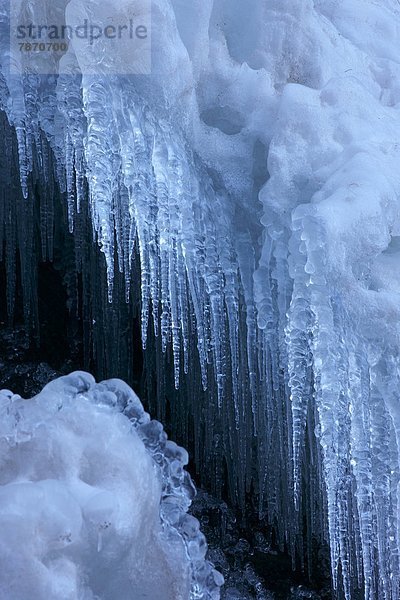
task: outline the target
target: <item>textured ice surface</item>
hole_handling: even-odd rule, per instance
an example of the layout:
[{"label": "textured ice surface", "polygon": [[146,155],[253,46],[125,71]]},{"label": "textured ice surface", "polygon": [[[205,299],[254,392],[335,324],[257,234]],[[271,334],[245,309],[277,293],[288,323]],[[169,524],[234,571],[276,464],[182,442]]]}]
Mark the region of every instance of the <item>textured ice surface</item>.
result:
[{"label": "textured ice surface", "polygon": [[149,419],[137,397],[123,381],[113,380],[97,384],[88,373],[77,372],[50,382],[34,399],[26,400],[5,390],[0,392],[0,597],[12,600],[34,600],[123,599],[185,600],[201,598],[218,598],[221,578],[205,561],[206,544],[197,521],[186,513],[195,491],[190,478],[184,470],[188,453],[168,440],[160,424]]},{"label": "textured ice surface", "polygon": [[[367,600],[399,598],[399,306],[399,205],[400,67],[398,57],[400,5],[394,0],[254,0],[244,3],[237,0],[154,0],[152,7],[152,76],[131,78],[107,76],[107,62],[100,50],[88,55],[72,44],[58,78],[10,77],[6,69],[7,38],[2,38],[3,76],[0,88],[1,103],[17,136],[22,195],[32,202],[34,185],[47,189],[57,180],[68,205],[70,229],[74,230],[82,200],[88,194],[94,233],[106,260],[108,293],[112,300],[116,269],[124,273],[128,297],[135,251],[140,254],[142,342],[145,346],[151,321],[160,353],[172,348],[176,388],[190,371],[181,423],[186,424],[187,405],[193,418],[195,441],[205,467],[218,488],[226,457],[230,493],[243,507],[247,491],[256,494],[261,516],[276,526],[279,543],[301,558],[304,554],[303,515],[307,518],[306,546],[310,556],[312,541],[330,544],[334,587],[343,586],[347,600],[361,587]],[[33,287],[26,261],[34,235],[18,230],[5,217],[0,241],[5,240],[11,307],[15,280],[15,247],[19,243],[24,294],[29,301]],[[43,256],[51,255],[53,240],[51,201],[40,211]],[[3,215],[10,215],[18,193],[6,178],[14,154],[5,150]],[[8,27],[7,3],[1,0],[0,19]],[[23,0],[12,4],[12,11],[35,8]],[[198,390],[201,383],[208,391],[205,411]],[[76,232],[76,253],[82,262],[82,241]],[[55,158],[54,166],[44,139],[50,144]],[[98,2],[84,2],[79,6],[95,8]],[[109,2],[117,13],[125,5]],[[95,77],[86,74],[90,66],[98,71]],[[166,396],[160,382],[159,403]]]}]

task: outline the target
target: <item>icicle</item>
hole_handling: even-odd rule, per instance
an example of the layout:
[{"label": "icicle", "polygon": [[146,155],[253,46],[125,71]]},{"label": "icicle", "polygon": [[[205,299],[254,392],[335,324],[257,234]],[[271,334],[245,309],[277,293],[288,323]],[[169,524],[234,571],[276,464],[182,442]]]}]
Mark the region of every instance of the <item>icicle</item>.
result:
[{"label": "icicle", "polygon": [[105,256],[107,267],[108,297],[112,302],[114,271],[114,222],[112,210],[112,200],[114,191],[117,187],[119,167],[118,148],[116,137],[116,128],[114,119],[111,109],[104,110],[110,95],[110,83],[97,77],[92,79],[86,78],[83,85],[83,98],[85,114],[88,122],[87,135],[85,146],[91,202],[90,203],[94,229],[97,235],[99,245]]},{"label": "icicle", "polygon": [[[236,244],[238,251],[238,259],[240,270],[241,281],[244,293],[244,300],[246,308],[247,344],[247,362],[249,374],[251,396],[252,400],[253,424],[255,436],[258,434],[257,423],[257,354],[259,350],[257,342],[257,327],[256,318],[257,314],[254,299],[254,292],[253,275],[255,271],[255,259],[252,241],[248,232],[247,232],[238,237]],[[231,344],[231,354],[234,355],[234,352]]]},{"label": "icicle", "polygon": [[181,205],[183,197],[182,189],[184,185],[182,166],[182,158],[177,148],[170,145],[168,149],[168,173],[169,195],[169,213],[168,217],[169,227],[169,269],[170,311],[173,353],[175,389],[179,389],[180,371],[181,320],[179,297],[179,292],[180,288],[179,281],[184,277],[184,273],[178,269],[179,261],[179,257],[181,250],[179,235],[181,227],[179,216],[179,206]]}]

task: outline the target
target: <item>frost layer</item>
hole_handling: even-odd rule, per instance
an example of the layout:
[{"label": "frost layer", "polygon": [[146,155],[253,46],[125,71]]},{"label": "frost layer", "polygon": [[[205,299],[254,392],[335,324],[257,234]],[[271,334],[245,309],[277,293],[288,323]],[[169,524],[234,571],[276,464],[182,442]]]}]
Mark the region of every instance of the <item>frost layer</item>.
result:
[{"label": "frost layer", "polygon": [[187,461],[187,452],[167,440],[160,424],[149,419],[137,397],[128,386],[118,379],[97,384],[89,374],[77,372],[49,383],[38,396],[26,401],[6,390],[0,393],[0,597],[16,600],[47,600],[132,599],[177,600],[219,598],[220,578],[205,561],[206,544],[196,520],[186,513],[195,491],[190,478],[183,468]]}]

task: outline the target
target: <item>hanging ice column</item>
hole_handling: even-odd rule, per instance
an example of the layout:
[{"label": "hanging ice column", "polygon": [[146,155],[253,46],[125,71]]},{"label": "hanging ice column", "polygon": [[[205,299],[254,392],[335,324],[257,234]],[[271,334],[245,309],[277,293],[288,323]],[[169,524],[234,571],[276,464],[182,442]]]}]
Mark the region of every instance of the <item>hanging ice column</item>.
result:
[{"label": "hanging ice column", "polygon": [[[254,105],[261,73],[233,64],[223,73],[230,56],[224,50],[209,99],[197,100],[199,57],[192,63],[178,31],[172,7],[162,1],[152,7],[159,37],[154,39],[154,74],[150,77],[127,77],[115,72],[105,60],[98,61],[104,39],[92,49],[73,44],[60,62],[59,75],[16,76],[8,74],[7,48],[3,51],[4,103],[10,124],[24,133],[19,143],[21,186],[31,207],[37,185],[46,190],[54,173],[46,141],[54,155],[56,184],[64,195],[68,206],[69,228],[73,231],[77,268],[82,268],[84,241],[76,224],[88,192],[94,237],[106,261],[108,298],[114,300],[113,287],[117,269],[125,275],[126,297],[130,299],[133,260],[137,252],[140,256],[142,341],[145,347],[151,325],[164,353],[172,346],[175,389],[191,367],[191,383],[184,395],[194,417],[196,445],[199,449],[205,425],[207,430],[203,464],[211,464],[216,489],[223,484],[218,475],[224,468],[225,455],[240,455],[240,468],[234,463],[228,465],[230,494],[242,507],[255,475],[252,460],[256,455],[260,498],[266,491],[264,469],[268,459],[246,443],[251,434],[265,430],[266,412],[264,401],[257,403],[257,383],[268,354],[257,357],[257,336],[252,278],[258,253],[256,242],[261,230],[256,213],[258,188],[266,179],[265,163],[266,139],[257,131],[246,132],[252,119],[248,108]],[[218,77],[239,77],[250,86],[245,99],[238,93],[228,120],[215,104],[219,91]],[[68,25],[75,26],[77,18],[88,19],[96,3],[69,4],[66,11]],[[116,16],[131,8],[128,2],[115,7]],[[101,303],[93,296],[93,324],[99,320],[95,310]],[[278,477],[281,489],[289,491],[285,474]],[[52,227],[40,230],[42,240],[53,233]],[[205,413],[196,401],[208,400]],[[275,427],[275,436],[282,436],[284,426]],[[126,48],[121,47],[120,64],[124,64]],[[244,298],[247,307],[244,314],[238,308]],[[203,16],[203,28],[207,24],[209,6]],[[15,255],[17,246],[10,244],[9,255]],[[25,242],[20,245],[21,257],[25,256]],[[184,423],[188,413],[185,409],[180,417]],[[37,233],[29,230],[28,241]],[[34,297],[34,284],[27,291]],[[100,284],[94,289],[104,295]],[[163,402],[165,389],[158,393]],[[209,52],[219,54],[219,46]],[[17,210],[18,221],[25,220]],[[198,113],[205,112],[203,122]],[[206,148],[215,148],[213,155]],[[228,92],[226,102],[232,99]]]},{"label": "hanging ice column", "polygon": [[[399,599],[399,521],[398,512],[400,399],[399,394],[399,274],[400,179],[399,175],[400,153],[396,139],[400,133],[400,120],[396,109],[385,105],[375,93],[374,85],[368,87],[354,77],[334,78],[320,92],[290,85],[284,93],[279,116],[280,125],[269,151],[270,180],[261,193],[268,217],[271,213],[277,240],[271,244],[288,244],[290,250],[289,267],[293,285],[286,329],[288,380],[291,395],[295,501],[298,507],[309,491],[301,486],[308,407],[316,405],[318,417],[316,433],[321,445],[333,579],[336,589],[340,572],[346,598],[352,599],[358,587],[364,587],[366,599]],[[280,213],[279,198],[285,199],[290,221]]]}]

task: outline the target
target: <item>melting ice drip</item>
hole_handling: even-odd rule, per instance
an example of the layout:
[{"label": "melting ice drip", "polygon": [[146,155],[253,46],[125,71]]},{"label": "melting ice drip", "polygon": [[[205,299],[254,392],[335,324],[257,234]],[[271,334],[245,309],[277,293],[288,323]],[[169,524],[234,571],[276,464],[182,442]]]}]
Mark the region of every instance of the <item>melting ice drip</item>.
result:
[{"label": "melting ice drip", "polygon": [[[110,300],[116,269],[124,273],[128,296],[133,253],[137,247],[141,262],[142,335],[145,346],[150,316],[163,351],[172,343],[176,387],[183,375],[199,364],[203,386],[209,388],[208,428],[218,419],[222,430],[205,438],[211,454],[234,456],[227,466],[232,493],[243,506],[246,491],[257,490],[261,514],[277,525],[279,541],[302,556],[300,524],[303,509],[307,514],[309,545],[313,536],[330,544],[334,587],[343,585],[347,600],[361,587],[367,600],[399,598],[399,315],[399,122],[400,80],[397,34],[400,24],[399,6],[390,0],[314,1],[253,0],[249,2],[156,0],[153,5],[153,72],[151,79],[80,75],[83,57],[73,45],[64,59],[63,74],[56,78],[8,77],[4,71],[1,86],[1,104],[17,134],[22,191],[29,203],[33,181],[51,187],[54,178],[44,139],[50,144],[56,160],[56,180],[67,197],[71,231],[88,185],[93,230],[106,259]],[[52,225],[44,210],[41,225],[44,248],[51,248]],[[194,407],[196,442],[201,440],[202,415]],[[8,14],[2,3],[1,15],[7,27]],[[258,198],[265,209],[260,220]]]},{"label": "melting ice drip", "polygon": [[188,460],[186,451],[169,441],[160,423],[151,420],[133,391],[120,380],[111,380],[97,384],[89,374],[78,372],[51,382],[34,399],[26,400],[5,390],[0,392],[2,468],[0,491],[0,519],[2,532],[0,538],[0,587],[3,597],[72,600],[83,598],[146,598],[178,600],[218,598],[222,578],[205,560],[207,546],[196,519],[187,514],[195,489],[184,467]]}]

